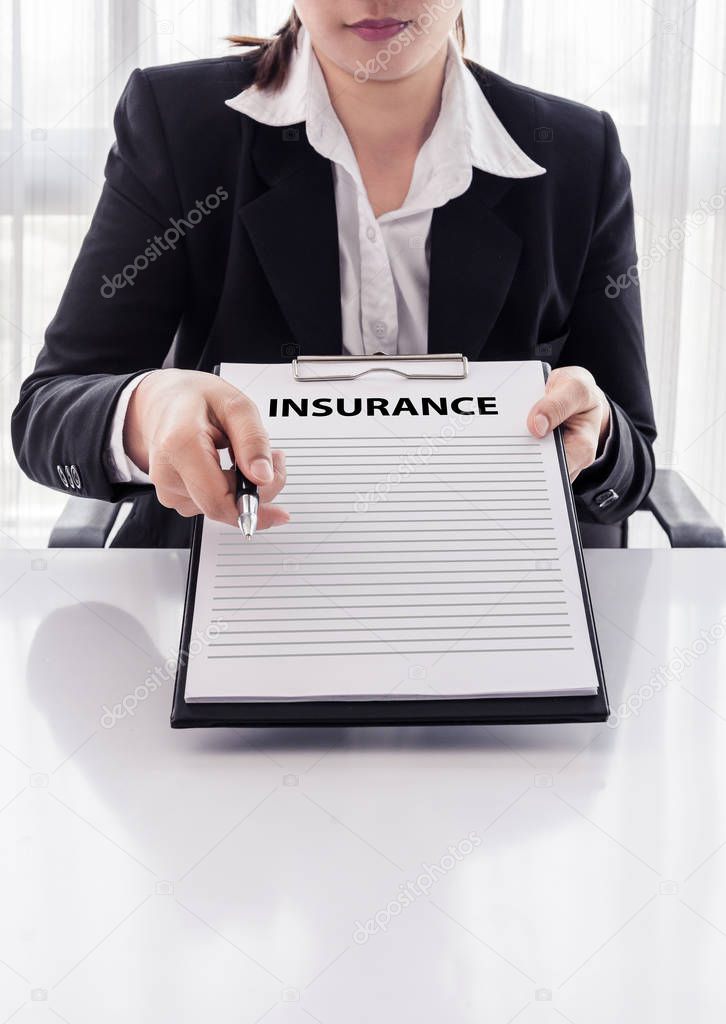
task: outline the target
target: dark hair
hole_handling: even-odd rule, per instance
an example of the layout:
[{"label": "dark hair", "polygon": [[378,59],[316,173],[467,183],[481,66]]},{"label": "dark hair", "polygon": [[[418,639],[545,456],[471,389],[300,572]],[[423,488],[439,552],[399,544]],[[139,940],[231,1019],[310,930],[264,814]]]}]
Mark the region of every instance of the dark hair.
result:
[{"label": "dark hair", "polygon": [[[294,7],[289,17],[271,39],[245,35],[231,35],[227,37],[233,45],[243,47],[260,47],[255,57],[255,66],[254,83],[259,88],[273,91],[282,87],[288,75],[293,51],[297,43],[298,35],[302,24]],[[455,27],[457,40],[463,52],[466,40],[463,14],[459,13]]]}]

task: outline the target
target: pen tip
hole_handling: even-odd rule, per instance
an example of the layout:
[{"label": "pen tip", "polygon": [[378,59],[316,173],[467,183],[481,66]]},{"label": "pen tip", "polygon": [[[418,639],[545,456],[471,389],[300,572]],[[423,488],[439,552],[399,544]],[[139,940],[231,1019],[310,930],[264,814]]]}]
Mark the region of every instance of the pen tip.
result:
[{"label": "pen tip", "polygon": [[256,517],[251,516],[248,514],[241,514],[238,518],[238,527],[247,541],[252,540],[255,531],[256,521]]}]

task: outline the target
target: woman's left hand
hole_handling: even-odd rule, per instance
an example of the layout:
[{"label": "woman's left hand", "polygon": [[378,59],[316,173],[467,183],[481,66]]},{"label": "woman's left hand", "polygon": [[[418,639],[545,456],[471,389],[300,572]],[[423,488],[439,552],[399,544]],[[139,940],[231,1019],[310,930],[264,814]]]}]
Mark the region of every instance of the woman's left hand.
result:
[{"label": "woman's left hand", "polygon": [[527,427],[534,436],[543,437],[558,425],[562,426],[570,480],[574,480],[581,471],[593,463],[606,439],[610,428],[610,405],[604,393],[598,386],[592,374],[582,366],[554,368],[547,381],[544,395],[532,408],[527,419]]}]

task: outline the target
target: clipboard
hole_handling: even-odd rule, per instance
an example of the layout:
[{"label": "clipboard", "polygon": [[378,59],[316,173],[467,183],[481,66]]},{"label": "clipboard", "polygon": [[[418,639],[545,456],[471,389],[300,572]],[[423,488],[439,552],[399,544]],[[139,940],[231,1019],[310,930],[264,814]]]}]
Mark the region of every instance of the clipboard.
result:
[{"label": "clipboard", "polygon": [[[186,703],[185,692],[204,516],[197,516],[194,521],[177,667],[170,722],[172,728],[236,727],[317,727],[540,724],[605,722],[610,711],[574,500],[569,477],[561,428],[553,431],[588,630],[599,688],[594,695],[522,697],[479,697],[428,699],[269,701]],[[291,374],[297,382],[349,380],[384,369],[407,379],[465,379],[468,375],[468,360],[463,354],[451,353],[413,356],[300,356],[291,361]],[[551,367],[542,362],[543,378],[547,380]],[[416,370],[412,364],[424,364],[425,370]]]}]

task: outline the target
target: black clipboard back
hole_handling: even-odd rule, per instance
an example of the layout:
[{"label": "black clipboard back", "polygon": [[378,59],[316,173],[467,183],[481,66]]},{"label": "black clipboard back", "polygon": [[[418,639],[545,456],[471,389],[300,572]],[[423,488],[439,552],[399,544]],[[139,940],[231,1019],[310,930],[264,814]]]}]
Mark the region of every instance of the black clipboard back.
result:
[{"label": "black clipboard back", "polygon": [[[195,517],[190,553],[180,645],[170,721],[171,728],[230,727],[321,727],[459,725],[589,723],[606,721],[610,710],[588,583],[579,528],[561,432],[557,427],[554,434],[591,645],[599,684],[597,694],[587,696],[509,698],[493,697],[389,700],[303,701],[186,703],[185,689],[204,516]],[[461,360],[465,376],[468,369],[464,355],[449,354],[445,360]],[[344,361],[345,357],[307,357],[311,360]],[[550,365],[542,362],[544,380],[550,375]],[[417,361],[442,357],[417,356]],[[346,357],[358,363],[362,357]],[[291,372],[297,374],[298,359]],[[397,358],[403,361],[412,359],[406,356]]]}]

